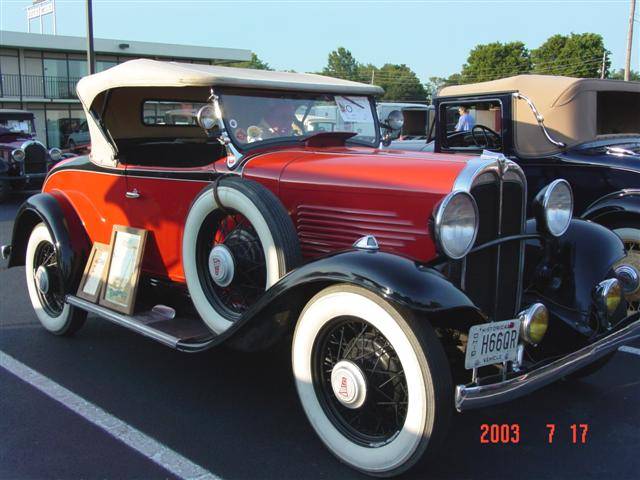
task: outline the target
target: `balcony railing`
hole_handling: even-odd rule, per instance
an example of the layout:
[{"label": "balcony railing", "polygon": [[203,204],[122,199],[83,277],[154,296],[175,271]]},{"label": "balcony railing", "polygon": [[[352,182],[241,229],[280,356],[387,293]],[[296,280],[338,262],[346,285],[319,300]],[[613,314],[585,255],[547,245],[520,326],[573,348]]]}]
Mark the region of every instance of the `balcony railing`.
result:
[{"label": "balcony railing", "polygon": [[0,77],[0,97],[63,99],[76,99],[75,87],[80,78],[51,76],[8,74],[2,74]]}]

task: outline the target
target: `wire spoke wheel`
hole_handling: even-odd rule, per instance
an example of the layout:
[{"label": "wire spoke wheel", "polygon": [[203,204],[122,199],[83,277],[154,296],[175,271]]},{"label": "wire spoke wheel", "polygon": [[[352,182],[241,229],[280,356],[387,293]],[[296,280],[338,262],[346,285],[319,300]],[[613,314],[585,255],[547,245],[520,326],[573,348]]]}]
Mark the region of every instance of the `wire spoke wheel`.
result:
[{"label": "wire spoke wheel", "polygon": [[[627,258],[625,262],[630,264],[640,271],[640,241],[626,239],[622,239],[627,253]],[[640,289],[627,297],[628,302],[628,313],[629,315],[637,313],[640,311]]]},{"label": "wire spoke wheel", "polygon": [[[331,322],[321,331],[313,353],[313,374],[314,386],[325,412],[342,433],[356,443],[367,446],[384,444],[392,440],[403,427],[407,415],[408,395],[407,383],[399,357],[393,347],[380,331],[364,320],[353,317],[341,317]],[[352,365],[362,377],[362,389],[366,391],[366,397],[356,409],[353,405],[347,405],[340,399],[340,395],[347,395],[348,386],[345,378],[335,384],[335,371],[341,364]]]},{"label": "wire spoke wheel", "polygon": [[[265,291],[266,281],[266,263],[260,240],[254,228],[248,220],[238,212],[230,210],[224,213],[220,211],[214,211],[204,221],[197,238],[196,253],[199,277],[208,298],[227,318],[235,320],[255,303]],[[220,255],[222,248],[224,254]]]},{"label": "wire spoke wheel", "polygon": [[36,248],[33,262],[31,267],[34,273],[33,277],[40,302],[43,308],[50,317],[57,317],[62,314],[64,307],[64,295],[60,287],[58,266],[57,263],[57,254],[54,245],[47,241],[42,241]]}]

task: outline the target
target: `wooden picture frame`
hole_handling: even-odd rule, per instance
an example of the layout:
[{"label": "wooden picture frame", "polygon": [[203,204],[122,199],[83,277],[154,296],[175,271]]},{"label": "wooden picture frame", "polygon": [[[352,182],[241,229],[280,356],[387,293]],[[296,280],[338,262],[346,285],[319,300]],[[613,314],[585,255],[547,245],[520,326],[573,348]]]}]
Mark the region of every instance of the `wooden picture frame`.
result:
[{"label": "wooden picture frame", "polygon": [[76,294],[79,297],[92,302],[97,303],[101,293],[104,282],[104,274],[109,260],[110,252],[110,246],[104,243],[94,242]]},{"label": "wooden picture frame", "polygon": [[101,291],[99,304],[128,315],[132,314],[134,310],[137,290],[142,259],[147,236],[146,230],[117,225],[113,226],[108,264],[105,270],[103,281],[104,285]]}]

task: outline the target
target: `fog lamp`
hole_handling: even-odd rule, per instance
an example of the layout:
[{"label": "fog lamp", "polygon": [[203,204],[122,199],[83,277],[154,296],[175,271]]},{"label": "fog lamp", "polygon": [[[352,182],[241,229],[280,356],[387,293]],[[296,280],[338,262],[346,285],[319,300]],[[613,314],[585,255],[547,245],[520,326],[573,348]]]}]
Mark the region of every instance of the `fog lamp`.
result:
[{"label": "fog lamp", "polygon": [[522,312],[518,316],[521,321],[521,337],[528,343],[534,346],[538,345],[543,340],[548,328],[549,316],[547,308],[541,303],[535,303]]},{"label": "fog lamp", "polygon": [[619,281],[614,278],[601,281],[596,288],[596,298],[600,305],[602,311],[606,313],[608,316],[612,316],[618,308],[622,300],[622,288]]}]

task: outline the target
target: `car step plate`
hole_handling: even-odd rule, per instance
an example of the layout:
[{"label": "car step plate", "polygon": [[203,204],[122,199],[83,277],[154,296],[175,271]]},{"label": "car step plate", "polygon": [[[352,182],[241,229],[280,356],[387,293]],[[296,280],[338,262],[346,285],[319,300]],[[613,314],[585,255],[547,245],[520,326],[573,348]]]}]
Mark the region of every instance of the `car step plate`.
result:
[{"label": "car step plate", "polygon": [[519,341],[520,319],[513,319],[504,321],[487,323],[473,326],[469,331],[465,360],[465,369],[471,369],[478,368],[483,366],[517,360],[517,349]]}]

